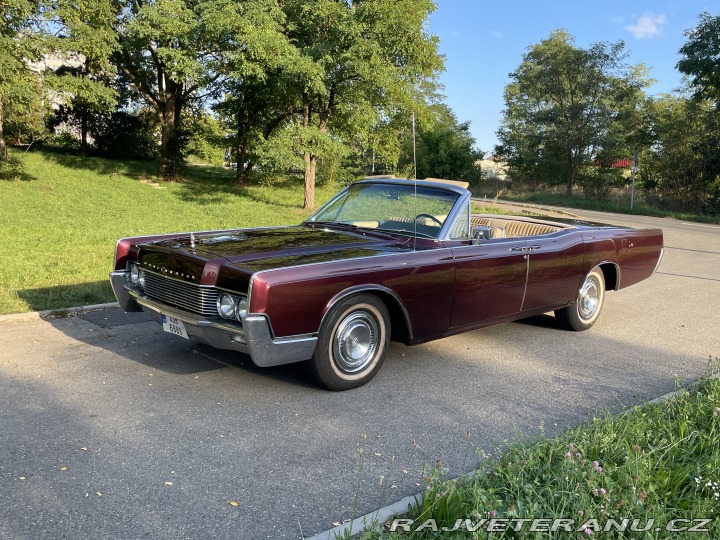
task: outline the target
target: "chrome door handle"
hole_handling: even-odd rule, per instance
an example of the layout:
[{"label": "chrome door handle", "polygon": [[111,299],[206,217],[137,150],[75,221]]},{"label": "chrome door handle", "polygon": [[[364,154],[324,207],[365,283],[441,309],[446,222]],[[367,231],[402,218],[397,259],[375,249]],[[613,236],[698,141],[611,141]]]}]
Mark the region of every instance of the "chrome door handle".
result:
[{"label": "chrome door handle", "polygon": [[542,246],[540,245],[531,245],[528,250],[531,251],[533,251],[541,249]]},{"label": "chrome door handle", "polygon": [[510,248],[510,251],[516,251],[514,252],[523,251],[528,251],[528,248],[525,246],[521,246],[523,247],[516,247]]}]

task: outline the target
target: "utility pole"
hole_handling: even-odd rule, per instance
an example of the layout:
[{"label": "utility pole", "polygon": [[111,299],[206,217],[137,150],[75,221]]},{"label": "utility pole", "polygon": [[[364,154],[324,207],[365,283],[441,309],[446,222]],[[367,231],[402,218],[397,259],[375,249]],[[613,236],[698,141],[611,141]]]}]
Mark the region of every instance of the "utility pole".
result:
[{"label": "utility pole", "polygon": [[636,172],[640,171],[639,170],[638,163],[638,152],[637,149],[634,153],[633,164],[631,168],[631,195],[630,208],[632,211],[634,204],[635,179]]}]

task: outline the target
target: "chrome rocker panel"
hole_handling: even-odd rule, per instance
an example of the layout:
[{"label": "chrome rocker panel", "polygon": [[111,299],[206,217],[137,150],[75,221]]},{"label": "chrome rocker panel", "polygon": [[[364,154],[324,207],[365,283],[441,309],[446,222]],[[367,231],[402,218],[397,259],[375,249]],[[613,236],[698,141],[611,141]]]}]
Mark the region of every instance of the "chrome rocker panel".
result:
[{"label": "chrome rocker panel", "polygon": [[125,312],[145,311],[157,322],[162,324],[161,313],[175,317],[183,322],[190,337],[217,348],[238,351],[249,355],[255,364],[260,367],[271,367],[310,359],[315,351],[317,337],[313,335],[272,338],[270,323],[265,315],[249,315],[243,319],[243,328],[217,321],[209,320],[195,314],[173,308],[145,296],[138,289],[127,286],[126,271],[114,271],[110,275],[113,290],[120,306]]}]

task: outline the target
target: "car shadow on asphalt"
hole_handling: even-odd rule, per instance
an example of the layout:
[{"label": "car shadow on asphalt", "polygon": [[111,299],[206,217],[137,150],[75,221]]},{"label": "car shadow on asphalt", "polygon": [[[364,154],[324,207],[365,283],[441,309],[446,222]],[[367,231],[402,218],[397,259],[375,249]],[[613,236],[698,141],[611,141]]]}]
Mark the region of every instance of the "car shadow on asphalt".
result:
[{"label": "car shadow on asphalt", "polygon": [[[248,355],[234,351],[217,349],[205,344],[170,335],[144,313],[125,313],[119,308],[110,308],[71,316],[46,319],[52,326],[72,338],[90,345],[103,348],[113,353],[143,365],[174,375],[191,375],[229,369],[234,370],[240,378],[273,380],[295,387],[312,388],[323,391],[314,378],[307,362],[300,362],[268,368],[256,366]],[[397,377],[395,384],[409,385],[408,372],[424,379],[435,377],[438,367],[455,372],[461,379],[468,360],[475,364],[474,369],[496,371],[501,368],[486,353],[490,344],[504,348],[518,347],[517,338],[518,331],[531,344],[525,353],[535,356],[542,353],[537,344],[544,342],[554,348],[563,346],[576,347],[604,349],[606,340],[611,347],[613,341],[599,332],[569,332],[560,328],[554,316],[545,314],[518,321],[514,324],[503,324],[412,347],[394,343],[381,373],[382,380]],[[623,355],[637,356],[658,355],[658,351],[648,351],[634,343],[631,349],[624,345]],[[457,346],[466,343],[473,344],[460,349],[475,351],[467,358],[453,351]],[[561,367],[562,357],[558,348],[557,358],[542,370]],[[439,347],[442,353],[429,359],[424,350],[434,350]],[[661,354],[671,366],[677,359],[671,354]],[[547,360],[540,356],[536,361],[542,364]],[[453,340],[451,349],[447,349],[448,340]],[[517,324],[527,327],[517,331]],[[505,377],[516,376],[509,373]]]},{"label": "car shadow on asphalt", "polygon": [[549,314],[540,315],[514,321],[515,323],[530,326],[541,328],[558,330],[559,331],[565,331],[560,325],[555,317]]},{"label": "car shadow on asphalt", "polygon": [[[99,345],[132,360],[158,370],[177,375],[191,375],[230,368],[249,374],[284,382],[295,386],[320,388],[313,375],[307,361],[299,362],[273,367],[259,367],[255,365],[249,355],[235,351],[218,349],[192,339],[186,341],[163,332],[161,327],[145,312],[124,313],[119,307],[85,312],[67,317],[49,318],[49,322],[69,336],[92,345]],[[534,327],[562,331],[553,316],[545,314],[516,321],[521,324]],[[113,337],[123,333],[123,328],[131,325],[138,336],[129,343],[119,341]],[[87,328],[86,322],[97,328]],[[398,343],[393,346],[406,348]]]},{"label": "car shadow on asphalt", "polygon": [[[125,313],[119,308],[108,308],[60,317],[48,317],[47,322],[68,336],[90,345],[99,346],[138,363],[175,375],[192,375],[231,368],[245,373],[278,380],[296,386],[317,387],[305,361],[281,366],[266,368],[257,367],[248,355],[234,351],[218,349],[192,339],[187,340],[165,333],[160,325],[144,312]],[[132,332],[132,339],[128,340],[128,331]]]}]

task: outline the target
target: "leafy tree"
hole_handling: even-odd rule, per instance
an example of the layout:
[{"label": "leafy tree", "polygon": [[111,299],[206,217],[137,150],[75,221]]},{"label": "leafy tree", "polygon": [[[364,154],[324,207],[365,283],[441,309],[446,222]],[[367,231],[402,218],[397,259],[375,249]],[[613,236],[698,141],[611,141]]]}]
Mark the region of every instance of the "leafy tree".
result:
[{"label": "leafy tree", "polygon": [[111,114],[91,114],[89,121],[89,133],[94,140],[95,151],[101,156],[116,159],[150,160],[157,157],[157,119],[148,108],[134,113],[129,113],[125,111],[116,111]]},{"label": "leafy tree", "polygon": [[188,154],[209,163],[218,165],[223,163],[226,141],[224,128],[221,122],[206,111],[191,111],[191,113],[185,121],[189,128]]},{"label": "leafy tree", "polygon": [[372,1],[320,0],[310,3],[303,0],[287,0],[284,4],[289,39],[300,51],[299,59],[286,69],[297,91],[300,114],[298,137],[304,158],[305,176],[305,208],[314,208],[315,177],[318,159],[324,153],[332,152],[336,138],[348,140],[347,134],[367,133],[382,120],[384,111],[405,102],[408,110],[415,86],[422,77],[432,77],[443,65],[437,50],[437,38],[425,32],[425,24],[435,5],[429,0],[376,0]]},{"label": "leafy tree", "polygon": [[[214,107],[234,136],[229,139],[230,146],[234,149],[234,156],[237,163],[236,183],[245,183],[254,166],[260,161],[273,165],[277,165],[268,152],[276,154],[285,154],[290,151],[293,144],[292,138],[276,136],[287,124],[291,119],[295,110],[287,80],[283,79],[281,70],[269,74],[262,80],[255,78],[228,81],[226,98]],[[269,148],[279,144],[285,146],[285,152],[280,148]],[[289,158],[285,156],[279,160],[287,164]]]},{"label": "leafy tree", "polygon": [[285,15],[278,3],[272,0],[247,0],[243,2],[227,2],[225,6],[219,4],[205,14],[207,25],[212,28],[213,40],[224,50],[223,63],[224,81],[222,86],[223,100],[213,107],[228,129],[233,135],[226,140],[233,149],[234,159],[238,164],[235,180],[239,183],[245,182],[258,159],[257,148],[284,125],[297,108],[290,90],[287,68],[293,66],[298,56],[297,48],[290,44],[285,33]]},{"label": "leafy tree", "polygon": [[277,34],[275,23],[282,14],[274,0],[128,0],[119,16],[120,48],[116,58],[119,67],[140,95],[157,113],[161,129],[160,163],[159,176],[168,179],[178,177],[182,163],[180,158],[186,137],[180,128],[184,110],[193,102],[218,95],[222,90],[228,70],[252,72],[256,59],[266,57],[267,37]]},{"label": "leafy tree", "polygon": [[[716,213],[720,212],[720,137],[718,129],[720,125],[720,16],[712,16],[706,12],[700,15],[700,21],[694,29],[684,32],[687,40],[680,50],[682,57],[677,66],[682,73],[688,76],[690,88],[694,91],[694,96],[698,102],[697,107],[704,113],[703,130],[704,136],[696,142],[695,150],[700,153],[703,182],[706,187],[706,195],[710,197],[709,209]],[[686,134],[692,138],[691,133]]]},{"label": "leafy tree", "polygon": [[44,35],[41,31],[42,13],[46,7],[43,2],[27,0],[0,0],[0,162],[8,161],[7,146],[3,129],[8,117],[13,114],[18,118],[32,109],[33,102],[38,102],[39,90],[37,76],[31,71],[28,61],[40,59],[45,46]]},{"label": "leafy tree", "polygon": [[654,197],[656,203],[662,206],[683,211],[702,212],[708,209],[718,211],[713,206],[719,202],[720,186],[716,172],[719,159],[717,150],[720,139],[715,115],[710,113],[714,105],[708,100],[693,100],[679,95],[664,95],[648,103],[653,121],[652,128],[654,142],[641,156],[641,170],[640,179],[645,190]]},{"label": "leafy tree", "polygon": [[713,16],[705,12],[700,15],[700,21],[696,27],[685,32],[686,42],[679,51],[682,57],[677,66],[680,72],[688,76],[691,89],[695,91],[696,95],[720,101],[720,16]]},{"label": "leafy tree", "polygon": [[111,87],[116,71],[111,58],[117,44],[117,34],[114,28],[116,12],[113,0],[56,0],[49,24],[57,29],[49,43],[51,51],[57,56],[65,60],[65,64],[53,74],[47,74],[45,78],[46,84],[51,87],[56,98],[62,97],[65,107],[73,110],[79,121],[81,149],[83,154],[87,154],[89,125],[92,113],[111,112],[116,104],[117,92]]},{"label": "leafy tree", "polygon": [[567,194],[571,195],[579,173],[599,160],[611,159],[609,149],[620,146],[623,130],[619,127],[639,101],[642,88],[648,85],[642,66],[627,66],[623,61],[625,56],[623,43],[596,43],[585,49],[574,46],[572,37],[563,30],[556,30],[546,39],[528,49],[519,68],[510,74],[512,80],[505,90],[505,108],[503,121],[498,133],[500,141],[496,152],[505,156],[514,175],[531,177],[541,172],[550,176],[545,178],[554,183],[565,183]]},{"label": "leafy tree", "polygon": [[146,2],[141,0],[128,0],[119,16],[119,49],[116,55],[117,65],[140,95],[157,113],[161,129],[160,165],[157,176],[167,179],[177,178],[180,174],[179,165],[173,154],[183,109],[199,90],[209,84],[208,64],[210,59],[210,47],[203,33],[202,14],[202,3],[176,0],[159,0]]},{"label": "leafy tree", "polygon": [[[455,115],[449,107],[441,102],[430,107],[432,114],[425,122],[419,123],[417,131],[416,151],[417,161],[417,173],[419,177],[427,177],[463,180],[474,182],[480,180],[481,174],[480,167],[476,164],[478,160],[482,159],[483,153],[475,147],[476,142],[470,133],[470,122],[459,123]],[[400,161],[400,168],[412,165],[412,140],[410,136],[406,139],[404,151]]]}]

